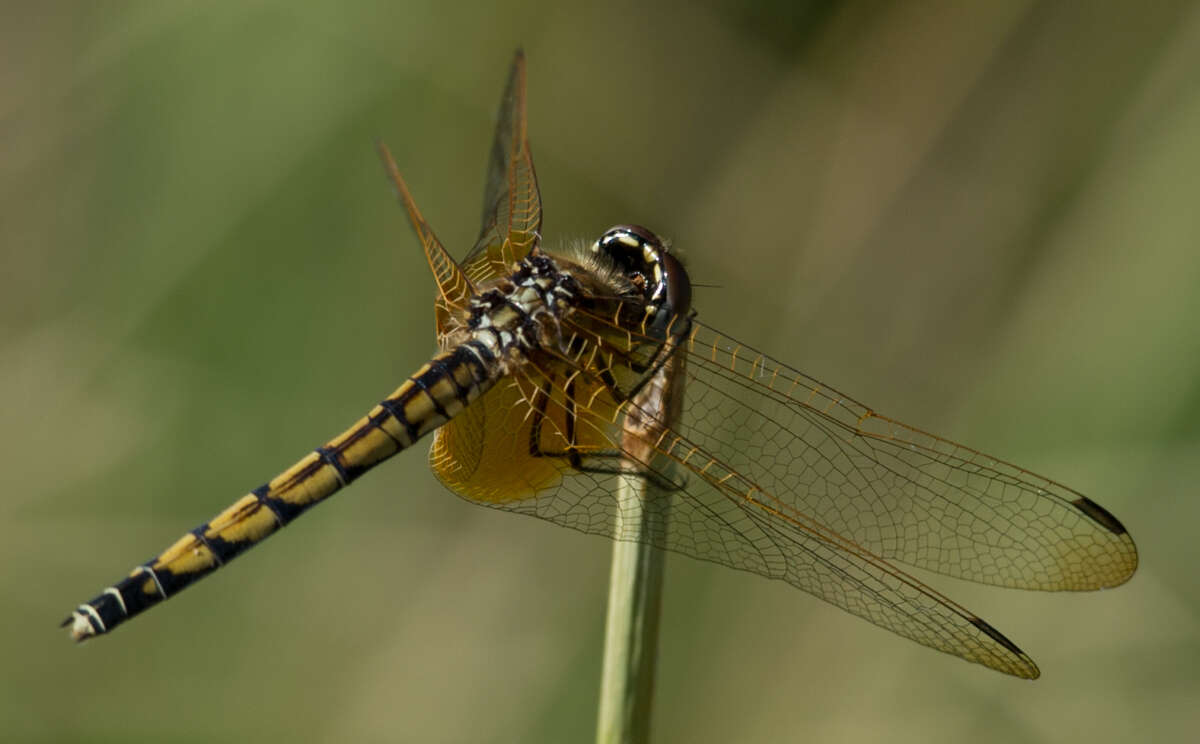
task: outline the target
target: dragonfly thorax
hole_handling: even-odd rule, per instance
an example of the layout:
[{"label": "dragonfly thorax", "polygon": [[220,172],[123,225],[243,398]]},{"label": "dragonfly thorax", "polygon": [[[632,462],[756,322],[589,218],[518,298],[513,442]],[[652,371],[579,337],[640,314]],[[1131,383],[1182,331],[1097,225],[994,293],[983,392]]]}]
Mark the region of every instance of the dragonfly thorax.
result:
[{"label": "dragonfly thorax", "polygon": [[482,343],[499,359],[511,358],[514,354],[520,356],[540,348],[561,346],[561,319],[583,295],[583,290],[573,273],[562,269],[555,260],[544,254],[529,255],[517,263],[512,275],[483,284],[471,299],[463,333],[472,340]]}]

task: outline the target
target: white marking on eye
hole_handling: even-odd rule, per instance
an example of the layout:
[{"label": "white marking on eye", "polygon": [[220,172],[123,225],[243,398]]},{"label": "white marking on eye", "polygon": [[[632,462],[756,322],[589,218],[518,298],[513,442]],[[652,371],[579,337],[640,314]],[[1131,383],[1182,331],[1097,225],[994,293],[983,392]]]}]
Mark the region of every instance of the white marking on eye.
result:
[{"label": "white marking on eye", "polygon": [[655,253],[653,246],[647,243],[648,244],[643,244],[643,255],[645,260],[649,263],[657,263]]},{"label": "white marking on eye", "polygon": [[625,233],[620,233],[615,236],[618,241],[627,247],[636,248],[641,243],[634,237]]},{"label": "white marking on eye", "polygon": [[656,282],[661,282],[663,277],[663,272],[660,264],[655,263],[653,267],[654,278]]}]

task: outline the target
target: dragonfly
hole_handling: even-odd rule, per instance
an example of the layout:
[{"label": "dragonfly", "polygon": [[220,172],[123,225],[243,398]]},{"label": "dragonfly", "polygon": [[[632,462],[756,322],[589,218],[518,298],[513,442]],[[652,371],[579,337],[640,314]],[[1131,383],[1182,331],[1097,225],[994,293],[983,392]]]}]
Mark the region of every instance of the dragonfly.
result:
[{"label": "dragonfly", "polygon": [[[63,623],[77,641],[104,634],[223,566],[390,457],[433,432],[429,464],[442,483],[470,502],[536,517],[587,533],[630,540],[786,582],[902,637],[1019,678],[1038,678],[1036,663],[996,628],[898,566],[1004,587],[1053,591],[1084,591],[1116,586],[1130,579],[1138,564],[1135,542],[1115,515],[1077,491],[992,456],[901,423],[700,321],[685,268],[664,240],[645,227],[619,224],[588,246],[554,253],[541,244],[542,205],[527,135],[525,57],[517,53],[503,94],[486,176],[482,231],[465,260],[453,259],[424,220],[386,145],[378,145],[386,170],[419,240],[437,287],[434,309],[439,352],[357,422],[74,610]],[[650,485],[657,496],[632,505],[616,486],[623,477]],[[649,529],[627,532],[632,507],[659,513]]]}]

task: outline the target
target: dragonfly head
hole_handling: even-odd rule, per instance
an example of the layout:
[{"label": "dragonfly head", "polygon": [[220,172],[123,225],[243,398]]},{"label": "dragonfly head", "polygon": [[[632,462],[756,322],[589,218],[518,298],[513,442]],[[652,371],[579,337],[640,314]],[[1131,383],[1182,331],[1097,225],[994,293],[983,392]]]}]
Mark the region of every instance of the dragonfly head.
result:
[{"label": "dragonfly head", "polygon": [[691,288],[688,276],[680,261],[670,254],[664,241],[647,228],[636,225],[618,225],[609,229],[592,245],[591,250],[607,260],[641,292],[650,328],[661,333],[665,332],[674,319],[686,316],[690,310]]}]

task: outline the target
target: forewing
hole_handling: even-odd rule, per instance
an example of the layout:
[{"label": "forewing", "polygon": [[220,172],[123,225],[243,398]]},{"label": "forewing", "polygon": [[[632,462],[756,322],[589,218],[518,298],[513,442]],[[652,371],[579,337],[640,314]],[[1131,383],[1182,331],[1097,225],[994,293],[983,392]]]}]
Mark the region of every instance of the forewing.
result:
[{"label": "forewing", "polygon": [[[705,408],[699,419],[686,413],[683,422],[663,435],[639,442],[654,455],[647,462],[625,449],[625,458],[591,458],[588,469],[576,470],[564,458],[528,456],[532,411],[554,425],[541,441],[547,451],[574,443],[594,453],[622,454],[622,444],[634,446],[620,422],[633,404],[607,395],[608,388],[599,383],[605,355],[620,351],[622,332],[631,358],[643,358],[634,351],[648,341],[614,327],[611,334],[580,334],[579,355],[529,366],[515,374],[510,392],[485,396],[486,410],[457,429],[441,430],[432,458],[441,478],[461,495],[484,504],[534,516],[585,532],[630,540],[619,531],[631,497],[617,487],[618,471],[634,472],[660,486],[664,495],[647,507],[659,512],[651,522],[660,526],[640,538],[658,547],[785,581],[887,629],[918,642],[1020,677],[1037,677],[1037,669],[1029,657],[987,623],[891,565],[865,547],[805,515],[730,465],[742,445],[756,446],[744,431],[770,432],[768,418],[746,403],[721,409]],[[711,397],[714,362],[690,352],[686,384]],[[641,411],[643,418],[653,418],[655,412]],[[574,429],[568,437],[568,417]]]},{"label": "forewing", "polygon": [[686,437],[713,452],[771,496],[773,507],[789,517],[821,524],[876,555],[943,574],[989,584],[1040,590],[1087,590],[1118,585],[1130,577],[1138,564],[1135,544],[1118,520],[1097,504],[1065,486],[988,455],[891,420],[790,367],[697,323],[687,346],[691,358],[687,416],[680,428]]},{"label": "forewing", "polygon": [[382,160],[399,198],[404,206],[410,222],[421,243],[428,264],[434,276],[438,291],[435,303],[435,327],[440,338],[448,331],[450,316],[465,313],[474,288],[459,265],[454,261],[423,217],[397,167],[390,151],[385,144],[379,143],[378,148]]},{"label": "forewing", "polygon": [[515,56],[499,109],[486,179],[481,232],[475,246],[462,264],[468,276],[474,282],[508,274],[513,263],[527,255],[539,242],[542,215],[540,197],[527,137],[525,59],[522,51]]}]

